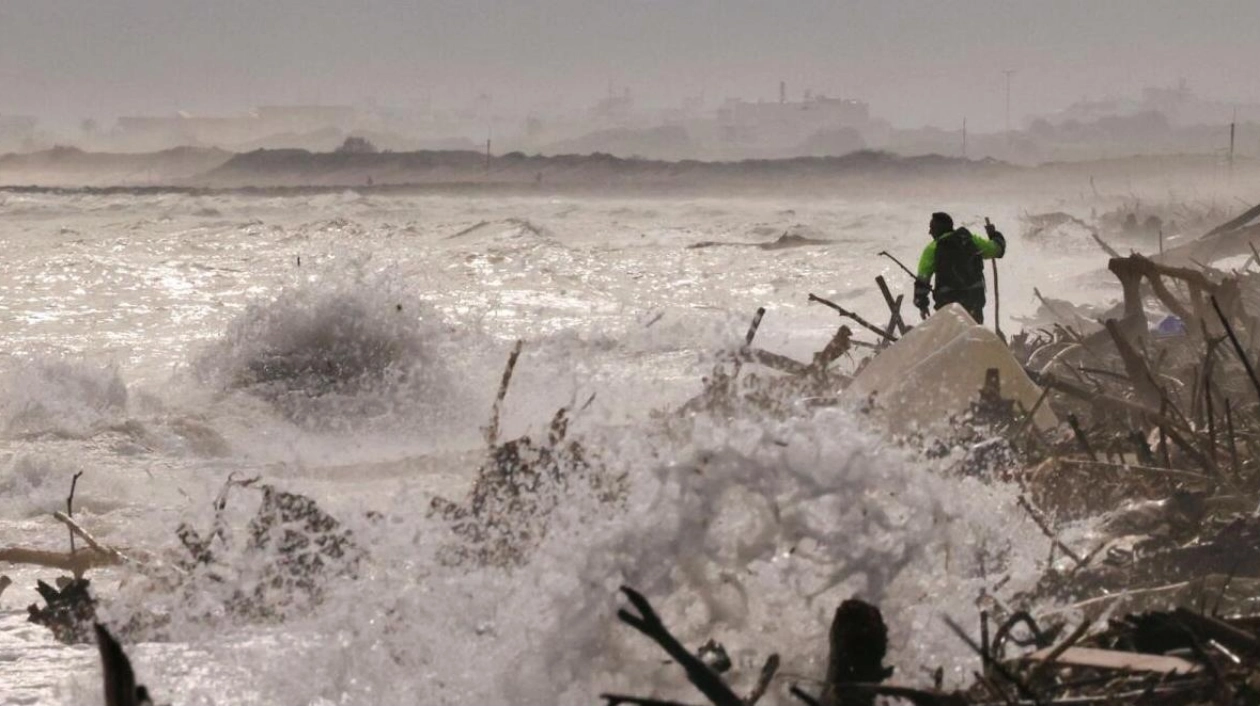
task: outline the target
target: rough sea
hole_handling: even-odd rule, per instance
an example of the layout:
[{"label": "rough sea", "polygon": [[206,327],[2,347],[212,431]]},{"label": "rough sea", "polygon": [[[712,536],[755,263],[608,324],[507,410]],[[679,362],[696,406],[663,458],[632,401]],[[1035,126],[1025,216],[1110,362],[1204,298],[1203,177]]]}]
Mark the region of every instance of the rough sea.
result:
[{"label": "rough sea", "polygon": [[[1013,486],[943,473],[947,462],[892,443],[854,409],[802,405],[792,416],[700,412],[683,419],[671,413],[697,393],[721,356],[739,345],[758,306],[768,310],[755,339],[758,347],[808,361],[842,323],[832,311],[806,300],[811,291],[882,322],[888,317],[876,276],[910,299],[910,279],[877,252],[887,249],[913,268],[934,210],[980,230],[986,215],[1007,232],[1010,253],[1000,264],[1002,328],[1011,333],[1038,307],[1033,294],[1098,302],[1119,297],[1090,242],[1033,243],[1020,239],[1018,215],[1040,204],[764,199],[385,195],[348,192],[315,195],[0,193],[0,546],[66,549],[66,529],[50,516],[63,508],[75,472],[74,517],[106,544],[162,559],[186,554],[174,532],[181,522],[205,530],[229,474],[308,496],[350,529],[367,554],[354,575],[329,581],[323,601],[277,618],[244,620],[223,609],[255,576],[248,565],[186,593],[164,590],[128,568],[89,572],[101,617],[116,627],[139,615],[161,615],[162,629],[127,644],[140,680],[166,703],[592,703],[602,691],[698,699],[660,649],[616,620],[622,583],[644,592],[689,647],[715,637],[731,651],[734,684],[747,690],[768,654],[781,653],[784,666],[766,701],[786,701],[789,682],[809,687],[823,675],[829,619],[840,601],[858,595],[883,609],[899,682],[922,685],[942,665],[948,683],[964,682],[976,665],[943,618],[975,627],[982,595],[1011,596],[1037,580],[1049,543],[1017,505]],[[450,562],[451,525],[428,512],[434,496],[463,499],[487,453],[483,435],[508,353],[517,338],[525,343],[502,409],[501,438],[543,438],[557,408],[573,407],[568,434],[605,472],[625,479],[624,495],[614,503],[576,487],[562,494],[541,538],[511,567]],[[15,583],[0,599],[0,703],[100,702],[100,676],[95,646],[64,646],[26,618],[36,579],[53,580],[56,570],[5,565]],[[259,494],[236,488],[228,512],[244,528]],[[761,249],[786,234],[822,243]]]}]

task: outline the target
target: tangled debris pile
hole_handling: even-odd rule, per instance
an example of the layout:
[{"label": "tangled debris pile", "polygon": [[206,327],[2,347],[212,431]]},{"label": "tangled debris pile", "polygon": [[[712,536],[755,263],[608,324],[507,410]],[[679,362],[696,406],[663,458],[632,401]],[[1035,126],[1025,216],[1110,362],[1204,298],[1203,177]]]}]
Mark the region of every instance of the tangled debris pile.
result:
[{"label": "tangled debris pile", "polygon": [[[223,583],[245,571],[249,581],[229,583],[236,589],[224,607],[232,615],[250,619],[274,619],[320,602],[329,582],[338,577],[353,577],[367,553],[354,541],[353,533],[325,511],[311,498],[261,483],[258,477],[240,480],[229,477],[214,504],[215,515],[209,536],[204,538],[188,524],[180,524],[175,533],[189,554],[176,564],[183,576],[216,583]],[[235,487],[256,489],[262,492],[261,504],[247,526],[247,539],[243,547],[234,547],[225,514],[230,490]],[[195,582],[182,581],[185,591],[193,591]]]},{"label": "tangled debris pile", "polygon": [[28,621],[49,629],[58,641],[67,644],[87,643],[91,638],[91,625],[95,617],[96,602],[89,592],[90,581],[85,578],[58,577],[55,588],[42,580],[38,580],[36,590],[45,603],[44,608],[34,604],[28,607]]},{"label": "tangled debris pile", "polygon": [[[34,565],[72,572],[73,576],[57,576],[55,586],[38,579],[36,590],[45,604],[28,606],[29,621],[48,628],[59,642],[74,644],[92,642],[98,603],[85,572],[101,567],[120,566],[141,576],[147,589],[191,598],[213,584],[233,588],[222,608],[228,616],[248,620],[278,619],[321,601],[329,583],[339,577],[353,576],[366,554],[355,541],[351,532],[310,498],[261,483],[259,478],[239,480],[230,475],[215,503],[211,532],[204,538],[187,524],[180,524],[175,533],[189,555],[165,560],[147,552],[123,551],[100,542],[65,512],[53,515],[88,545],[65,553],[16,547],[0,548],[0,561]],[[261,491],[261,503],[246,527],[248,540],[235,547],[225,513],[231,488],[249,488]],[[117,629],[125,636],[157,637],[170,616],[141,611]],[[8,577],[0,577],[0,591],[9,584]],[[66,506],[72,510],[73,490]]]},{"label": "tangled debris pile", "polygon": [[460,542],[446,548],[445,561],[458,565],[470,561],[478,564],[503,566],[520,563],[527,552],[543,539],[555,510],[575,484],[582,484],[603,503],[616,503],[624,499],[627,490],[625,476],[611,474],[596,457],[590,456],[578,441],[568,439],[569,409],[563,406],[554,415],[548,427],[547,438],[538,444],[527,435],[503,442],[498,441],[500,413],[523,343],[518,340],[508,359],[486,433],[488,458],[478,470],[472,489],[461,504],[438,496],[433,498],[429,512],[448,522]]},{"label": "tangled debris pile", "polygon": [[[896,670],[883,665],[887,650],[887,629],[879,608],[852,598],[838,607],[831,625],[826,673],[817,682],[816,695],[788,682],[786,691],[803,704],[875,704],[877,700],[923,705],[1012,704],[1254,704],[1260,697],[1260,641],[1257,637],[1260,615],[1223,619],[1181,608],[1171,611],[1152,611],[1110,620],[1102,631],[1090,632],[1093,623],[1088,619],[1068,633],[1062,623],[1044,632],[1027,612],[1018,612],[990,632],[988,615],[982,612],[979,643],[949,619],[948,624],[979,657],[982,668],[968,687],[948,692],[941,687],[943,671],[938,669],[931,689],[885,683]],[[705,650],[693,654],[667,629],[648,601],[631,587],[621,589],[639,613],[619,610],[618,619],[657,642],[685,671],[688,679],[713,705],[755,705],[775,680],[780,662],[774,653],[767,660],[752,691],[742,698],[721,675],[729,668],[705,660]],[[655,697],[603,694],[608,704],[681,704]],[[1023,649],[1018,655],[1007,655],[1010,644]]]},{"label": "tangled debris pile", "polygon": [[1020,214],[1022,236],[1027,242],[1051,245],[1058,248],[1089,245],[1091,239],[1106,238],[1154,249],[1162,243],[1180,242],[1193,233],[1210,233],[1209,229],[1229,218],[1231,207],[1228,202],[1178,199],[1171,197],[1165,201],[1146,201],[1131,196],[1100,209],[1092,208],[1087,216],[1060,211]]},{"label": "tangled debris pile", "polygon": [[[1260,598],[1260,382],[1253,363],[1260,354],[1260,252],[1253,245],[1259,206],[1185,245],[1157,256],[1122,255],[1093,234],[1111,256],[1107,268],[1122,286],[1124,301],[1103,312],[1044,298],[1040,322],[997,351],[973,325],[958,327],[972,345],[961,355],[947,355],[959,333],[945,333],[950,312],[943,310],[909,333],[897,327],[900,304],[888,297],[892,322],[884,329],[831,302],[828,306],[879,337],[868,356],[843,374],[828,371],[823,402],[844,402],[892,422],[922,418],[896,433],[927,442],[924,424],[936,420],[936,445],[968,450],[958,472],[989,474],[1022,487],[1021,505],[1051,541],[1051,554],[1036,588],[1005,601],[985,594],[982,639],[973,643],[985,669],[973,685],[954,693],[858,685],[868,700],[875,695],[923,704],[1007,702],[1098,703],[1162,702],[1243,703],[1256,700],[1260,662],[1256,600]],[[753,404],[773,413],[787,408],[782,400],[801,395],[799,371],[751,349],[756,324],[735,358],[734,373],[705,388],[711,410]],[[1094,537],[1065,542],[1057,529],[1061,522],[1104,516]],[[736,386],[740,361],[761,363],[788,375]],[[1094,632],[1089,621],[1073,631],[1056,616],[1082,614],[1094,619],[1123,615]],[[1241,269],[1226,271],[1203,264],[1242,251],[1253,255]],[[923,365],[937,385],[903,385]],[[1027,654],[1008,658],[1003,649],[1010,642],[1028,647]],[[992,643],[987,635],[990,617],[1001,625]],[[910,354],[918,348],[932,351],[927,358]],[[1034,613],[1050,628],[1039,629]]]}]

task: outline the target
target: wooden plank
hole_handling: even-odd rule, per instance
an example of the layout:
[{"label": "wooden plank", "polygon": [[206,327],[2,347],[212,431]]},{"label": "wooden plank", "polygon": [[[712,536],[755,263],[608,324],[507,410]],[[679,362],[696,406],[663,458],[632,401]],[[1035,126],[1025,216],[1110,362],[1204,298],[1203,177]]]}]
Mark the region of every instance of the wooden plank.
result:
[{"label": "wooden plank", "polygon": [[1237,217],[1217,226],[1205,234],[1203,238],[1207,238],[1238,229],[1260,216],[1260,205],[1256,205],[1246,211]]},{"label": "wooden plank", "polygon": [[[1075,667],[1082,667],[1131,672],[1147,672],[1161,674],[1189,674],[1198,672],[1203,668],[1199,665],[1178,657],[1079,647],[1074,646],[1062,652],[1054,663]],[[1054,648],[1047,648],[1026,656],[1021,660],[1030,661],[1044,660]]]},{"label": "wooden plank", "polygon": [[793,375],[803,376],[811,372],[811,367],[807,364],[795,360],[785,356],[758,348],[752,348],[747,350],[747,358],[769,368]]},{"label": "wooden plank", "polygon": [[885,279],[881,275],[876,277],[876,282],[890,310],[891,318],[889,326],[887,330],[891,333],[895,330],[900,334],[905,334],[909,328],[904,322],[901,316],[900,310],[904,295],[900,295],[895,298],[893,297]]}]

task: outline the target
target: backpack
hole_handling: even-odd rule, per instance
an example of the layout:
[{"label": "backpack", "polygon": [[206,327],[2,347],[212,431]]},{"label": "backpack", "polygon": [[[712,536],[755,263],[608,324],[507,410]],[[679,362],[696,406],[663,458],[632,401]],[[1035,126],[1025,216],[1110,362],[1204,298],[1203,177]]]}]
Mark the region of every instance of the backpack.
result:
[{"label": "backpack", "polygon": [[985,283],[983,259],[979,250],[975,244],[971,233],[965,228],[959,228],[936,239],[935,261],[936,291],[943,295],[979,288],[983,290]]}]

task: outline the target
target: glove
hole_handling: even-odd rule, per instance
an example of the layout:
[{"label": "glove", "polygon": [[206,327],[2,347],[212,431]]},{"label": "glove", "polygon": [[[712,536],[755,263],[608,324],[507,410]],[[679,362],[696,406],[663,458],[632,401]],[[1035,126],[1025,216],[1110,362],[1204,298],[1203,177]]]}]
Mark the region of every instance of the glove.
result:
[{"label": "glove", "polygon": [[996,257],[1000,258],[1004,256],[1006,248],[1006,241],[1004,235],[998,231],[992,223],[986,223],[985,229],[989,239],[997,245],[998,249]]},{"label": "glove", "polygon": [[916,280],[913,299],[915,307],[920,310],[926,310],[929,305],[929,300],[930,288],[928,284],[921,280]]}]

